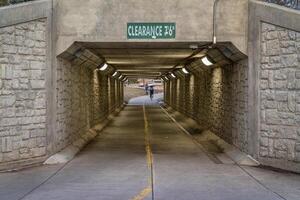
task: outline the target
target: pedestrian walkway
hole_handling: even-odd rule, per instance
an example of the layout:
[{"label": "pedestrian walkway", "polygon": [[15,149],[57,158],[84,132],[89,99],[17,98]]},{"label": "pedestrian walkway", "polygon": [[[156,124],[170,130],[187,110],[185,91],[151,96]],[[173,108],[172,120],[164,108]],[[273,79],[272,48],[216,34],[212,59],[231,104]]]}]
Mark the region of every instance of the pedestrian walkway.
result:
[{"label": "pedestrian walkway", "polygon": [[82,152],[66,165],[42,166],[17,172],[5,173],[0,174],[0,200],[119,200],[138,200],[142,199],[149,200],[228,200],[278,200],[283,199],[300,200],[300,175],[277,172],[252,167],[244,168],[234,165],[217,164],[207,156],[195,142],[178,127],[163,111],[159,106],[127,106]]},{"label": "pedestrian walkway", "polygon": [[129,100],[128,104],[131,105],[157,105],[162,101],[163,97],[163,93],[156,93],[158,94],[154,94],[152,101],[149,96],[149,95],[142,96],[133,98]]}]

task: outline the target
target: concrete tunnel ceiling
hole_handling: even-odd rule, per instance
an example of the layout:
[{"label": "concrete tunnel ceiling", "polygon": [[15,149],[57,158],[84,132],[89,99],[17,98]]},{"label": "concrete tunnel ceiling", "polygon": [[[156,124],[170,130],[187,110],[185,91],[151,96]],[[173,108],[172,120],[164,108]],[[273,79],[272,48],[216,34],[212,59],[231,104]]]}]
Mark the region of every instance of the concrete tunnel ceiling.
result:
[{"label": "concrete tunnel ceiling", "polygon": [[217,66],[223,66],[244,59],[246,56],[237,49],[232,43],[228,42],[218,44],[211,49],[208,49],[209,43],[205,42],[194,43],[182,42],[103,42],[99,43],[95,42],[76,42],[59,56],[70,61],[79,63],[89,62],[96,67],[103,64],[104,61],[114,68],[117,71],[128,78],[157,78],[170,72],[183,67],[196,60],[208,55],[214,62]]}]

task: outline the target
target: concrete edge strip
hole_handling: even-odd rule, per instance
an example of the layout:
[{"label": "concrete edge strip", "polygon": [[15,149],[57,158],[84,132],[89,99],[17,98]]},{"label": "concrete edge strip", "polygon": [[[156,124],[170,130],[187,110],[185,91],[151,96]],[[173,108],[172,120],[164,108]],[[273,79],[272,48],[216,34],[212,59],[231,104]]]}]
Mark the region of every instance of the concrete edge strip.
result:
[{"label": "concrete edge strip", "polygon": [[[223,150],[224,148],[224,153],[237,164],[239,165],[248,166],[258,166],[261,164],[251,156],[241,151],[236,147],[230,144],[229,144],[212,132],[208,130],[207,131],[203,131],[204,137],[213,139],[213,140],[217,141],[217,143]],[[161,106],[162,109],[172,120],[173,121],[186,133],[192,137],[193,137],[175,118],[171,116],[167,110]]]},{"label": "concrete edge strip", "polygon": [[88,130],[88,131],[80,135],[80,137],[72,143],[65,148],[59,152],[49,157],[43,164],[47,165],[58,164],[66,163],[73,159],[78,152],[87,144],[97,136],[97,131],[100,131],[108,124],[109,120],[105,120],[105,121]]},{"label": "concrete edge strip", "polygon": [[[109,123],[113,118],[112,114],[107,119],[100,123],[96,125],[92,128],[80,135],[78,139],[73,142],[65,148],[57,153],[51,156],[42,164],[47,165],[61,164],[66,163],[73,159],[76,155],[81,150],[91,141],[99,134],[99,132],[103,130]],[[118,114],[124,107],[120,107],[114,114],[114,115]]]},{"label": "concrete edge strip", "polygon": [[13,25],[23,23],[34,20],[43,18],[47,18],[50,16],[52,4],[51,6],[51,0],[38,0],[40,1],[35,1],[27,2],[15,5],[5,6],[0,8],[0,28]]}]

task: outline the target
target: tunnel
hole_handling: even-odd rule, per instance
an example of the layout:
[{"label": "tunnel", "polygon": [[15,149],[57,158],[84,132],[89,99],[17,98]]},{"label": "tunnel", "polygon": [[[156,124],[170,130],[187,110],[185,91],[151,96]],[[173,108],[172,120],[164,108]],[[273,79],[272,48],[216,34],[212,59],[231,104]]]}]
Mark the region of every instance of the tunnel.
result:
[{"label": "tunnel", "polygon": [[[235,162],[243,162],[232,157],[225,156],[221,142],[234,146],[240,157],[246,158],[249,151],[248,136],[245,132],[246,126],[245,120],[247,87],[247,56],[236,49],[232,43],[221,43],[215,46],[202,42],[196,43],[176,42],[144,43],[140,42],[134,43],[75,42],[68,49],[58,56],[57,71],[56,77],[57,127],[52,143],[57,144],[51,148],[63,156],[65,141],[74,139],[73,146],[81,142],[77,138],[83,128],[93,129],[99,134],[84,148],[80,157],[71,164],[71,168],[76,167],[69,173],[77,173],[85,167],[92,170],[94,166],[101,171],[101,175],[93,175],[107,182],[95,184],[101,194],[113,199],[119,199],[121,192],[125,199],[157,199],[193,199],[202,192],[196,188],[209,188],[211,185],[203,186],[198,180],[202,178],[209,182],[216,177],[212,171],[204,171],[208,168],[216,166],[216,171],[221,174],[227,173],[239,182],[235,174],[239,169],[230,170]],[[163,95],[161,101],[150,101],[149,97],[145,97],[141,101],[133,103],[124,103],[124,91],[126,81],[134,78],[163,79]],[[176,190],[181,184],[181,176],[189,182],[190,188],[180,188],[181,195]],[[45,162],[49,164],[59,164],[59,156],[55,154]],[[101,131],[97,128],[106,118],[113,118]],[[38,198],[42,194],[54,198],[50,193],[37,192],[31,198]],[[255,186],[246,180],[240,182],[251,185],[249,187],[255,190]],[[113,193],[105,189],[112,184],[114,185]],[[229,185],[237,190],[241,187],[234,183]],[[114,179],[111,171],[115,171],[118,178]],[[235,195],[229,192],[226,198],[230,198]],[[79,193],[75,192],[78,198],[85,198]],[[88,137],[89,133],[84,133],[81,138]],[[203,61],[204,57],[209,60],[210,64]],[[214,178],[205,178],[202,173]],[[257,197],[264,195],[258,191]],[[126,185],[125,190],[121,189],[122,185]],[[93,194],[93,187],[88,189]],[[225,173],[223,164],[227,165]],[[133,173],[135,178],[130,178]],[[193,180],[193,176],[199,177]],[[196,175],[198,169],[200,174]],[[172,188],[169,182],[173,184]]]},{"label": "tunnel", "polygon": [[[145,199],[180,200],[213,199],[217,200],[254,199],[299,199],[300,145],[300,67],[300,15],[295,1],[286,8],[282,6],[283,2],[252,0],[171,0],[110,1],[100,0],[37,0],[0,8],[0,200],[105,199],[118,200],[125,199],[140,200]],[[154,87],[154,96],[150,95],[148,87]],[[129,93],[133,88],[139,91],[137,95]],[[134,81],[139,79],[144,81],[141,85]],[[155,86],[156,82],[161,84],[159,89]],[[150,86],[144,80],[151,80]]]},{"label": "tunnel", "polygon": [[[90,117],[89,123],[96,125],[92,122],[102,118],[112,111],[122,106],[124,91],[124,81],[133,78],[151,78],[162,79],[164,82],[164,106],[171,108],[194,120],[199,125],[198,129],[212,131],[228,142],[237,146],[247,152],[249,151],[247,141],[246,126],[244,113],[246,112],[247,103],[246,99],[247,91],[247,56],[242,53],[230,43],[225,43],[212,47],[210,43],[184,43],[186,42],[159,43],[100,43],[76,42],[59,56],[59,72],[63,74],[69,67],[79,71],[85,77],[91,76],[92,85],[82,87],[91,87],[90,91],[95,93],[92,100],[97,107],[93,107],[94,113],[84,115]],[[70,76],[71,82],[75,81],[73,85],[77,82],[78,78]],[[211,65],[204,64],[203,59],[208,58]],[[76,93],[70,98],[74,99],[79,92],[73,91]],[[59,91],[57,96],[65,96]],[[107,68],[101,70],[102,65]],[[141,105],[148,102],[140,102]],[[59,78],[57,83],[60,84]],[[72,74],[77,75],[73,71]],[[100,114],[104,116],[96,116]]]}]

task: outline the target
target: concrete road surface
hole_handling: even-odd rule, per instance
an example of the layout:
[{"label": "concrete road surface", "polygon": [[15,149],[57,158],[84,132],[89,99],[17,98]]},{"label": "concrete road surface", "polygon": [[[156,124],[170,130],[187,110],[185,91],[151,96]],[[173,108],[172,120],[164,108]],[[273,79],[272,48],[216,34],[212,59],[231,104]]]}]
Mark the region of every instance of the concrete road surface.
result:
[{"label": "concrete road surface", "polygon": [[159,106],[127,106],[110,124],[103,132],[70,162],[64,165],[42,166],[15,172],[0,174],[0,200],[7,200],[131,200],[145,199],[166,200],[278,200],[283,199],[300,200],[300,176],[295,174],[271,171],[264,169],[249,167],[242,167],[232,164],[217,164],[206,155],[193,140],[189,137],[173,122],[168,117]]}]

